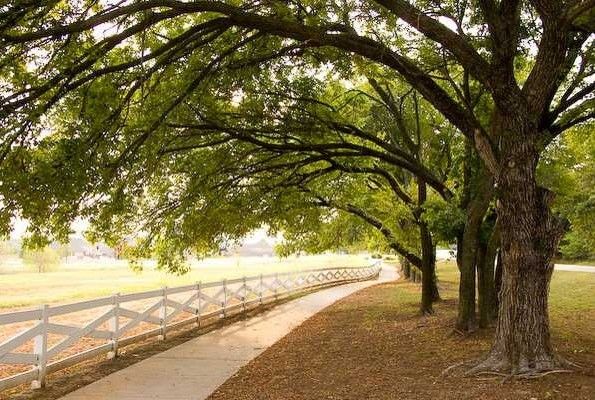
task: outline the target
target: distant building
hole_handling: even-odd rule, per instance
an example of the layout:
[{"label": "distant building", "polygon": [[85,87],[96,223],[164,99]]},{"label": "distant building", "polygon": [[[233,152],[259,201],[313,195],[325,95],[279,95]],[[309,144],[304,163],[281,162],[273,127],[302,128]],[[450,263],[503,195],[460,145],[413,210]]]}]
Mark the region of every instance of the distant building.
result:
[{"label": "distant building", "polygon": [[77,237],[71,237],[68,246],[68,252],[69,256],[73,256],[77,258],[82,258],[86,257],[91,258],[115,258],[116,255],[114,249],[113,249],[102,243],[93,244],[89,242],[83,238]]},{"label": "distant building", "polygon": [[275,256],[274,246],[265,239],[264,238],[256,242],[250,243],[243,243],[240,245],[227,248],[221,250],[221,255],[228,256],[238,255],[241,256]]}]

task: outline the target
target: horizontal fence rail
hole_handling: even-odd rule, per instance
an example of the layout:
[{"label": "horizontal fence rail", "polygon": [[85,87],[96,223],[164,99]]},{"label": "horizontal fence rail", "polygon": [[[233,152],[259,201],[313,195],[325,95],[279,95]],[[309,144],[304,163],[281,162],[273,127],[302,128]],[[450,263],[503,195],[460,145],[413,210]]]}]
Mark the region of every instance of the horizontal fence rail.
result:
[{"label": "horizontal fence rail", "polygon": [[199,326],[203,323],[243,312],[248,308],[276,300],[288,295],[323,286],[378,278],[381,268],[378,262],[371,266],[315,269],[255,276],[175,287],[136,293],[117,295],[69,304],[53,306],[44,305],[38,309],[0,314],[0,391],[30,382],[34,389],[45,385],[46,375],[103,354],[110,358],[116,357],[120,348],[155,336],[164,341],[169,331],[193,323]]}]

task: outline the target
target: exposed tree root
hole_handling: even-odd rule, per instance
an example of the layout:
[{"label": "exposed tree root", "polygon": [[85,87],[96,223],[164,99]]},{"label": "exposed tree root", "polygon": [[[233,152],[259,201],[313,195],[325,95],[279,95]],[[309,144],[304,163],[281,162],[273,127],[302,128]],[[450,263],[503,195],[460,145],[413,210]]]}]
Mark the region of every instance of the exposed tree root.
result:
[{"label": "exposed tree root", "polygon": [[499,376],[508,377],[509,375],[510,374],[500,373],[501,372],[483,371],[485,372],[480,372],[476,374],[476,376],[485,375],[490,375]]},{"label": "exposed tree root", "polygon": [[465,376],[469,376],[476,375],[484,373],[503,373],[510,369],[509,363],[500,357],[496,357],[492,352],[486,358],[480,361],[474,363],[475,365],[464,373]]},{"label": "exposed tree root", "polygon": [[521,359],[518,363],[512,364],[508,361],[506,357],[496,352],[492,352],[484,359],[465,372],[463,376],[470,376],[489,375],[504,376],[502,383],[512,379],[538,379],[547,375],[555,373],[567,373],[574,372],[575,368],[580,368],[577,364],[558,356],[544,357],[540,359],[529,362],[525,359]]},{"label": "exposed tree root", "polygon": [[459,335],[457,336],[465,337],[465,338],[470,336],[479,330],[476,328],[471,327],[468,329],[464,329],[454,328],[450,336]]},{"label": "exposed tree root", "polygon": [[538,379],[544,376],[556,373],[571,373],[576,371],[565,369],[559,369],[557,370],[553,370],[547,371],[540,373],[529,373],[525,374],[515,375],[515,378],[528,379]]},{"label": "exposed tree root", "polygon": [[564,358],[560,357],[558,357],[558,360],[560,364],[564,366],[568,369],[573,369],[571,368],[577,369],[581,369],[584,367],[580,363],[574,362]]},{"label": "exposed tree root", "polygon": [[[582,367],[578,364],[567,360],[558,356],[553,356],[548,359],[543,359],[537,362],[529,363],[525,361],[513,366],[507,361],[506,357],[502,356],[497,353],[490,353],[488,356],[480,360],[470,360],[457,363],[450,366],[443,370],[439,377],[443,378],[452,375],[471,377],[483,376],[487,375],[497,377],[503,377],[501,384],[513,379],[538,379],[551,374],[558,373],[570,373]],[[452,372],[465,367],[471,367],[460,374],[455,374]]]},{"label": "exposed tree root", "polygon": [[420,310],[420,314],[423,316],[431,316],[435,314],[435,310],[434,312],[433,308],[429,308],[431,309],[424,309]]},{"label": "exposed tree root", "polygon": [[440,377],[443,377],[448,376],[448,375],[451,371],[464,366],[470,365],[473,362],[468,360],[466,361],[460,362],[452,365],[443,370],[441,374],[440,373]]}]

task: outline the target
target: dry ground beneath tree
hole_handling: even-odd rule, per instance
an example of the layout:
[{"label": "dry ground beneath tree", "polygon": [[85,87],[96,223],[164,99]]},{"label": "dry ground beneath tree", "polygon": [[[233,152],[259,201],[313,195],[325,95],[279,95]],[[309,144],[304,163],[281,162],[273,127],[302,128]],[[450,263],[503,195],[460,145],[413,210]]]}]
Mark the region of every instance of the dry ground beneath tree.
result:
[{"label": "dry ground beneath tree", "polygon": [[469,337],[451,334],[456,311],[456,280],[452,266],[442,267],[441,289],[445,300],[438,304],[436,316],[422,318],[417,315],[419,289],[416,285],[405,282],[390,283],[366,289],[341,301],[310,319],[241,370],[211,396],[211,400],[274,399],[279,400],[312,399],[511,399],[595,399],[595,300],[592,295],[595,287],[595,276],[562,272],[556,273],[552,289],[552,327],[554,344],[558,352],[584,366],[583,370],[568,374],[552,374],[536,380],[515,380],[502,383],[502,377],[487,376],[463,378],[454,376],[444,378],[440,376],[444,369],[458,362],[478,357],[489,348],[492,332],[488,330]]}]

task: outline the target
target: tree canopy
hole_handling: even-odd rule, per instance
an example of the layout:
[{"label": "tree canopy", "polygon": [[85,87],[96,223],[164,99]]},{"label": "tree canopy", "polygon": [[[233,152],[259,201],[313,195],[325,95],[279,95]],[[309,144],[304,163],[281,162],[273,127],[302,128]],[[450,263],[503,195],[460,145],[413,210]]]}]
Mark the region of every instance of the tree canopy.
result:
[{"label": "tree canopy", "polygon": [[[111,2],[46,0],[10,4],[0,7],[1,83],[0,188],[4,229],[15,213],[33,221],[31,242],[41,244],[50,235],[65,238],[69,221],[78,216],[91,218],[96,236],[111,241],[136,231],[139,252],[157,250],[161,264],[177,269],[186,250],[206,251],[221,241],[235,239],[265,222],[272,230],[285,229],[301,241],[300,228],[313,227],[350,215],[377,230],[392,248],[423,269],[424,287],[430,287],[433,279],[432,254],[436,236],[456,236],[462,245],[461,281],[471,282],[479,256],[499,246],[503,265],[496,338],[490,354],[474,369],[533,373],[560,367],[550,343],[546,300],[555,252],[568,224],[551,207],[573,216],[570,208],[555,204],[551,189],[564,187],[563,178],[544,188],[536,170],[547,146],[569,129],[589,136],[594,115],[593,45],[594,7],[592,0],[439,2],[394,0],[356,1],[201,1],[155,0]],[[483,244],[479,237],[489,207],[497,217],[498,241]],[[418,227],[419,249],[402,238],[398,230],[411,225]],[[552,154],[557,166],[565,160]]]}]

